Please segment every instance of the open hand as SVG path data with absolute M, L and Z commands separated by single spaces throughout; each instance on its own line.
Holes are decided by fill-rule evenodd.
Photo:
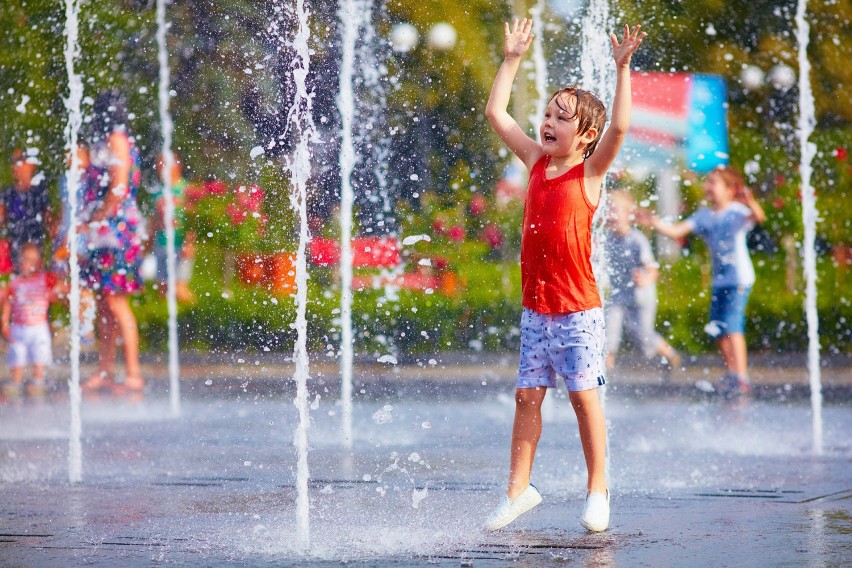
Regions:
M 753 192 L 749 187 L 745 186 L 741 186 L 735 191 L 734 199 L 744 204 L 748 204 L 749 202 L 754 200 Z
M 615 34 L 610 35 L 613 51 L 613 56 L 617 66 L 622 67 L 628 66 L 633 53 L 639 46 L 647 34 L 644 32 L 640 33 L 641 25 L 638 25 L 631 31 L 629 26 L 625 24 L 623 41 L 620 44 Z
M 532 20 L 525 18 L 522 20 L 515 19 L 510 29 L 510 23 L 504 23 L 505 34 L 504 43 L 504 57 L 508 58 L 513 57 L 520 57 L 527 51 L 530 46 L 534 36 L 530 32 L 532 25 Z
M 653 227 L 657 219 L 652 211 L 644 208 L 638 208 L 635 213 L 635 220 L 638 225 L 645 227 Z

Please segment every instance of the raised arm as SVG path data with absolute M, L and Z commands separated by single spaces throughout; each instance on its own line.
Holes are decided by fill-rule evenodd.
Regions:
M 10 337 L 11 306 L 8 296 L 8 290 L 6 289 L 0 291 L 0 333 L 7 341 Z
M 610 36 L 616 67 L 616 86 L 612 105 L 610 125 L 604 133 L 595 151 L 587 160 L 587 176 L 592 177 L 602 177 L 613 163 L 625 139 L 630 123 L 632 104 L 630 73 L 630 62 L 634 51 L 638 48 L 646 34 L 640 31 L 641 26 L 637 25 L 631 32 L 629 25 L 624 25 L 624 39 L 620 44 L 615 34 Z
M 643 226 L 652 228 L 659 233 L 674 240 L 678 240 L 683 238 L 692 232 L 694 227 L 690 221 L 683 221 L 672 224 L 668 224 L 664 223 L 650 211 L 646 209 L 638 209 L 636 215 L 636 219 L 637 223 Z
M 766 219 L 765 212 L 759 203 L 755 198 L 751 189 L 747 187 L 743 187 L 736 199 L 746 205 L 751 210 L 751 218 L 755 223 L 760 224 L 764 223 Z
M 687 221 L 683 221 L 673 224 L 664 224 L 657 217 L 652 217 L 650 226 L 656 231 L 665 236 L 675 240 L 682 239 L 692 232 L 693 226 Z
M 528 136 L 509 113 L 508 108 L 513 82 L 519 68 L 522 56 L 528 49 L 534 36 L 530 33 L 532 21 L 525 18 L 520 22 L 516 19 L 511 27 L 508 23 L 504 24 L 505 35 L 504 40 L 504 60 L 495 78 L 486 107 L 486 115 L 493 129 L 514 154 L 529 168 L 540 158 L 543 152 L 540 144 Z

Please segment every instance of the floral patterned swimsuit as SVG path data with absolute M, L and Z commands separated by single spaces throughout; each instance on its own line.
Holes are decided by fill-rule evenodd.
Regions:
M 86 246 L 87 252 L 81 260 L 81 276 L 90 288 L 101 294 L 130 294 L 140 290 L 142 283 L 139 272 L 142 257 L 141 226 L 142 218 L 136 202 L 136 196 L 141 180 L 138 149 L 131 145 L 131 164 L 128 188 L 122 203 L 115 215 L 99 222 L 90 222 Z M 101 208 L 110 185 L 109 167 L 115 158 L 105 141 L 95 144 L 90 150 L 91 164 L 87 170 L 83 189 L 82 210 L 83 219 L 91 219 L 92 213 Z

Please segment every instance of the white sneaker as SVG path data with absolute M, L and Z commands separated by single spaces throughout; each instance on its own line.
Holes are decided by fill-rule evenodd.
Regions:
M 606 495 L 596 492 L 589 493 L 587 497 L 581 519 L 581 525 L 588 530 L 594 532 L 598 532 L 606 530 L 609 524 L 610 509 L 609 504 L 609 490 Z
M 528 488 L 514 499 L 510 499 L 505 495 L 502 501 L 487 519 L 484 525 L 484 529 L 490 531 L 495 531 L 504 527 L 511 523 L 521 515 L 527 512 L 542 502 L 542 498 L 540 494 L 531 483 Z

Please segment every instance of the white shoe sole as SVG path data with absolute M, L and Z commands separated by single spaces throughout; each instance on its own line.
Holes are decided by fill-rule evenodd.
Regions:
M 497 520 L 488 520 L 482 527 L 488 531 L 495 531 L 503 528 L 514 522 L 517 518 L 533 509 L 542 502 L 542 498 L 539 492 L 533 487 L 535 494 L 527 498 L 527 502 L 518 505 L 517 509 L 513 510 L 510 515 L 502 516 Z M 516 500 L 522 498 L 520 495 Z

